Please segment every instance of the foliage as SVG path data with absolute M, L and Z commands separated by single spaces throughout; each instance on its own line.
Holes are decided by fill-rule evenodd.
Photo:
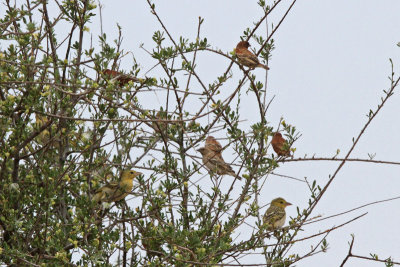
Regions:
M 88 41 L 89 25 L 97 7 L 93 0 L 65 0 L 50 8 L 58 10 L 57 16 L 50 16 L 49 3 L 42 1 L 28 1 L 16 7 L 5 1 L 7 9 L 0 21 L 0 129 L 1 140 L 0 163 L 0 225 L 1 229 L 0 262 L 8 264 L 43 266 L 80 265 L 185 266 L 198 263 L 219 264 L 235 259 L 247 252 L 258 251 L 264 255 L 267 266 L 287 266 L 328 247 L 324 234 L 307 255 L 288 254 L 292 243 L 326 188 L 322 189 L 315 181 L 310 184 L 309 208 L 297 209 L 298 217 L 290 219 L 290 226 L 274 232 L 263 231 L 260 210 L 265 203 L 259 203 L 258 196 L 267 179 L 285 159 L 274 155 L 269 143 L 275 131 L 282 131 L 292 147 L 300 135 L 295 127 L 282 120 L 278 127 L 274 127 L 268 122 L 265 84 L 250 71 L 243 69 L 243 75 L 227 96 L 224 92 L 228 80 L 233 80 L 231 68 L 237 64 L 234 55 L 211 49 L 208 39 L 200 36 L 201 18 L 197 39 L 191 40 L 181 37 L 176 42 L 162 23 L 154 4 L 149 3 L 152 11 L 162 28 L 153 35 L 154 46 L 149 55 L 164 73 L 158 77 L 147 77 L 135 59 L 128 75 L 136 78 L 123 85 L 103 73 L 107 69 L 118 70 L 118 64 L 127 53 L 121 49 L 121 37 L 110 44 L 105 33 L 99 37 L 97 46 Z M 196 150 L 209 134 L 218 134 L 236 158 L 232 165 L 242 179 L 210 176 L 204 168 Z M 126 168 L 138 169 L 146 174 L 136 181 L 132 196 L 115 204 L 99 206 L 91 201 L 94 192 L 103 184 L 117 178 L 121 170 Z M 230 66 L 207 85 L 196 72 L 196 61 L 200 50 L 229 59 Z M 244 31 L 243 39 L 251 39 L 262 48 L 256 52 L 265 63 L 271 59 L 275 45 L 272 37 L 275 30 L 268 36 L 257 35 L 257 29 L 278 3 L 267 6 L 263 0 L 258 3 L 266 14 L 253 27 Z M 259 110 L 259 117 L 250 127 L 242 123 L 241 99 L 255 97 Z M 162 90 L 166 105 L 154 107 L 146 100 L 155 90 Z M 236 238 L 244 225 L 252 225 L 252 236 Z

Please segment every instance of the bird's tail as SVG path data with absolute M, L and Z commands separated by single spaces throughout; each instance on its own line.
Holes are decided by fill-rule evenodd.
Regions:
M 231 166 L 230 165 L 226 166 L 228 167 L 227 174 L 232 176 L 235 177 L 237 176 L 240 181 L 241 179 L 241 177 L 235 173 Z
M 269 67 L 263 64 L 260 63 L 256 66 L 258 67 L 265 68 L 263 69 L 269 70 Z
M 283 156 L 286 157 L 293 157 L 293 155 L 292 155 L 290 150 L 286 150 L 288 151 L 283 151 Z

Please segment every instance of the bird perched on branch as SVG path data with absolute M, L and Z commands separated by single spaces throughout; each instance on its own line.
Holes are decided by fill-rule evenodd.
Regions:
M 274 150 L 277 154 L 279 156 L 290 156 L 290 147 L 286 140 L 283 138 L 281 133 L 277 132 L 276 132 L 273 137 L 271 143 L 272 146 Z
M 222 157 L 222 146 L 214 137 L 210 136 L 206 139 L 205 147 L 196 150 L 202 154 L 202 161 L 206 168 L 213 173 L 220 175 L 230 175 L 236 178 L 236 174 L 230 165 L 226 163 Z M 239 180 L 242 178 L 238 176 Z
M 248 41 L 240 41 L 237 45 L 235 51 L 239 63 L 252 69 L 259 67 L 269 70 L 269 67 L 265 65 L 260 63 L 258 57 L 250 51 L 249 52 L 248 47 L 250 47 L 250 45 Z
M 93 202 L 116 202 L 125 198 L 131 191 L 133 187 L 133 179 L 138 176 L 142 174 L 133 170 L 124 170 L 121 175 L 121 178 L 119 182 L 112 182 L 104 186 L 97 190 L 93 198 Z
M 286 219 L 286 215 L 285 208 L 290 205 L 293 205 L 284 199 L 280 197 L 271 201 L 270 207 L 267 210 L 263 218 L 263 223 L 267 230 L 274 230 L 278 228 L 281 228 L 284 224 Z
M 124 73 L 108 69 L 107 69 L 103 71 L 104 75 L 105 75 L 111 78 L 111 81 L 117 81 L 121 87 L 129 83 L 130 81 L 135 82 L 140 82 L 138 78 L 131 76 L 133 75 L 124 74 Z

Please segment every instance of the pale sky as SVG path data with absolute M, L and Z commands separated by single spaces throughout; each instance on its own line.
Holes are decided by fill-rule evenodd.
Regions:
M 390 63 L 389 58 L 393 59 L 396 74 L 400 73 L 400 48 L 396 45 L 400 40 L 400 1 L 392 0 L 381 1 L 359 0 L 298 0 L 274 37 L 276 48 L 269 63 L 268 82 L 268 100 L 275 96 L 267 115 L 267 121 L 276 128 L 281 117 L 298 129 L 303 136 L 293 145 L 297 148 L 294 158 L 314 155 L 318 157 L 332 157 L 340 149 L 339 157 L 343 157 L 351 146 L 353 137 L 357 136 L 365 123 L 370 109 L 375 110 L 383 94 L 382 90 L 389 88 Z M 329 251 L 298 262 L 296 266 L 339 266 L 347 254 L 351 234 L 355 234 L 354 254 L 366 256 L 375 252 L 382 259 L 392 256 L 395 261 L 400 261 L 400 199 L 366 207 L 348 214 L 306 226 L 298 238 L 312 235 L 340 224 L 367 211 L 366 216 L 333 232 L 328 237 Z M 206 37 L 213 48 L 227 52 L 232 51 L 246 28 L 252 26 L 263 14 L 256 1 L 221 0 L 217 1 L 206 0 L 198 1 L 169 0 L 156 2 L 156 10 L 175 39 L 183 36 L 193 41 L 197 32 L 198 16 L 204 18 L 200 37 Z M 400 165 L 347 162 L 310 217 L 333 215 L 371 202 L 400 196 Z M 154 31 L 162 29 L 152 14 L 146 1 L 103 0 L 103 30 L 110 41 L 117 37 L 117 22 L 122 28 L 124 50 L 132 52 L 143 69 L 147 71 L 157 62 L 138 46 L 151 50 L 155 46 L 152 37 Z M 368 128 L 350 157 L 368 159 L 367 153 L 376 153 L 375 159 L 399 162 L 400 100 L 399 87 Z M 305 209 L 310 195 L 307 186 L 303 183 L 271 175 L 260 197 L 260 202 L 267 203 L 279 195 L 295 205 L 287 208 L 287 216 L 296 216 L 296 206 Z M 316 180 L 322 187 L 341 162 L 307 162 L 286 162 L 275 172 L 303 179 Z M 209 84 L 225 70 L 230 62 L 225 58 L 206 52 L 200 52 L 197 61 L 199 75 Z M 241 105 L 245 125 L 254 122 L 253 114 L 259 113 L 253 97 L 243 94 Z M 284 0 L 268 19 L 269 23 L 277 24 L 291 2 Z M 148 98 L 142 104 L 156 107 L 164 103 L 163 95 L 148 94 Z M 383 266 L 383 264 L 351 258 L 345 266 Z M 295 244 L 292 252 L 305 253 L 318 239 Z M 100 32 L 99 17 L 94 17 L 90 26 L 95 46 Z M 121 69 L 128 72 L 132 65 L 131 55 L 122 60 Z M 234 65 L 232 88 L 243 75 L 238 67 Z M 242 259 L 242 263 L 263 263 L 258 255 Z M 223 153 L 226 161 L 233 161 L 233 149 Z M 156 77 L 163 73 L 157 68 L 147 74 Z M 262 81 L 265 71 L 258 69 L 254 71 Z M 229 94 L 229 82 L 223 89 L 222 95 Z M 240 236 L 244 238 L 249 232 L 243 231 Z M 259 49 L 255 41 L 251 39 L 254 48 Z M 218 133 L 218 137 L 225 137 L 224 133 Z
M 274 37 L 276 48 L 273 52 L 268 79 L 268 98 L 275 96 L 266 118 L 273 126 L 277 125 L 281 117 L 298 129 L 303 136 L 295 143 L 296 157 L 311 156 L 332 157 L 340 149 L 339 157 L 343 157 L 367 120 L 368 109 L 376 109 L 384 90 L 390 86 L 388 78 L 391 72 L 389 58 L 393 59 L 396 73 L 400 73 L 400 48 L 396 45 L 400 40 L 400 1 L 309 0 L 297 2 Z M 308 236 L 330 228 L 368 211 L 366 216 L 333 232 L 328 236 L 329 250 L 299 262 L 296 266 L 338 266 L 347 254 L 351 234 L 355 234 L 354 254 L 366 256 L 375 252 L 382 260 L 392 255 L 396 261 L 400 261 L 399 243 L 400 239 L 400 199 L 371 206 L 305 227 L 300 237 Z M 232 51 L 246 27 L 251 27 L 263 14 L 255 1 L 176 1 L 156 1 L 156 10 L 175 39 L 182 35 L 192 40 L 196 36 L 198 16 L 204 18 L 201 37 L 206 37 L 213 47 L 225 52 Z M 313 215 L 330 216 L 375 201 L 400 196 L 400 166 L 348 162 L 343 168 L 315 210 Z M 151 38 L 154 30 L 161 29 L 145 1 L 115 1 L 103 1 L 103 29 L 111 41 L 117 34 L 116 24 L 121 24 L 124 38 L 123 48 L 132 52 L 142 67 L 147 71 L 155 63 L 139 46 L 143 43 L 144 47 L 151 50 L 155 45 Z M 376 153 L 375 159 L 400 162 L 398 133 L 400 129 L 399 87 L 367 130 L 350 158 L 368 158 L 367 153 Z M 296 205 L 301 209 L 307 207 L 309 192 L 304 183 L 272 176 L 260 197 L 266 203 L 280 195 L 295 205 L 286 209 L 289 216 L 296 216 Z M 287 162 L 275 171 L 282 174 L 315 180 L 323 186 L 340 162 Z M 229 65 L 228 61 L 213 54 L 199 53 L 198 72 L 209 83 Z M 258 112 L 252 98 L 244 96 L 242 100 L 243 116 L 251 121 L 251 115 Z M 284 1 L 268 20 L 276 26 L 290 1 Z M 382 266 L 383 264 L 351 258 L 345 266 Z M 306 252 L 312 244 L 308 241 L 297 244 L 293 252 Z M 130 56 L 122 64 L 120 68 L 130 70 Z M 236 81 L 243 76 L 235 65 L 233 72 Z M 242 263 L 263 263 L 254 256 Z M 99 31 L 97 16 L 92 27 L 94 34 Z M 265 73 L 262 69 L 254 71 L 261 79 Z M 148 74 L 157 76 L 161 71 L 156 69 Z M 226 153 L 227 161 L 234 159 Z M 253 39 L 253 47 L 259 48 Z

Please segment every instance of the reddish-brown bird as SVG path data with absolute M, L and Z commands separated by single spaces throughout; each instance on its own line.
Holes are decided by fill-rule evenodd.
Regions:
M 252 69 L 259 67 L 269 70 L 269 67 L 260 63 L 258 57 L 250 51 L 249 52 L 248 47 L 250 47 L 250 45 L 248 41 L 240 41 L 237 45 L 235 51 L 239 63 Z
M 108 69 L 107 69 L 102 72 L 107 76 L 118 82 L 121 87 L 129 83 L 130 81 L 134 82 L 138 82 L 140 81 L 136 78 L 130 75 L 120 72 Z
M 230 165 L 226 163 L 222 157 L 222 146 L 214 137 L 210 136 L 206 139 L 206 146 L 197 150 L 202 154 L 202 159 L 203 163 L 208 170 L 219 175 L 230 175 L 236 178 L 236 174 Z M 240 180 L 241 178 L 239 175 L 238 177 Z
M 277 132 L 276 132 L 273 137 L 271 143 L 272 146 L 274 150 L 278 155 L 279 156 L 290 156 L 290 148 L 286 140 L 283 138 L 281 133 Z

